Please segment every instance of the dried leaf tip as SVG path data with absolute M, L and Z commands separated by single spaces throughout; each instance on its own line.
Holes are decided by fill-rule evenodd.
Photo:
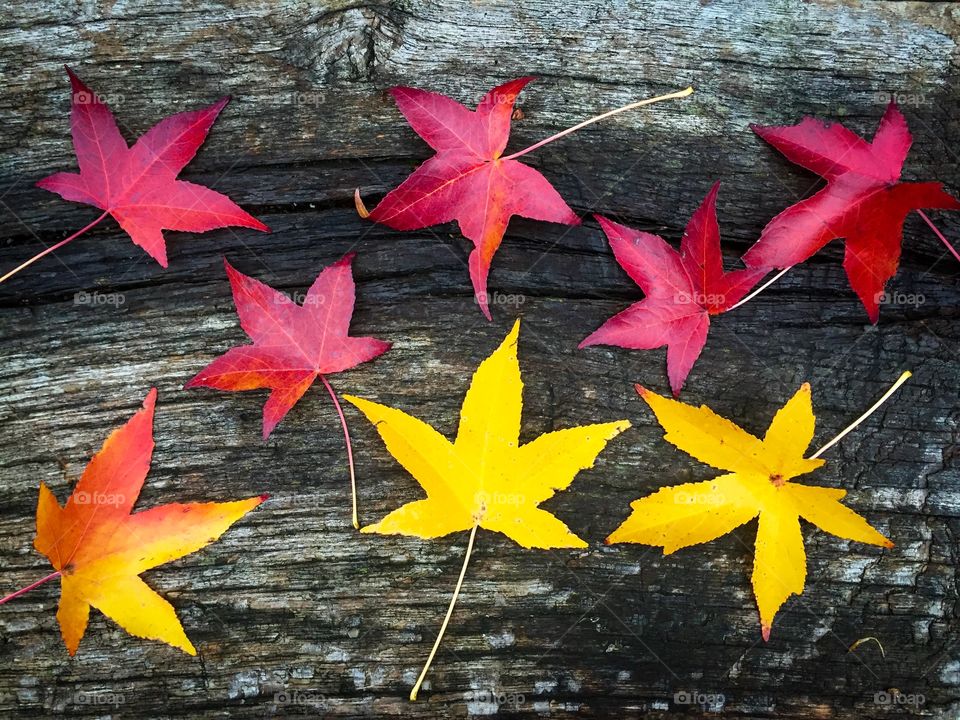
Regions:
M 355 189 L 354 197 L 355 207 L 359 216 L 364 219 L 368 218 L 370 214 L 363 202 L 360 193 L 360 189 L 359 187 Z

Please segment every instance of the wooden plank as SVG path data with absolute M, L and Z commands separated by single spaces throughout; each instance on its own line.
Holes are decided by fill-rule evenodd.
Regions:
M 32 544 L 37 485 L 45 481 L 63 498 L 107 433 L 130 415 L 151 386 L 159 387 L 155 460 L 140 507 L 183 499 L 225 499 L 269 490 L 272 499 L 203 552 L 146 575 L 175 606 L 201 655 L 195 659 L 128 636 L 96 613 L 76 659 L 68 660 L 55 622 L 56 587 L 41 588 L 0 611 L 0 716 L 164 717 L 424 717 L 660 717 L 691 710 L 675 693 L 710 696 L 719 717 L 876 718 L 897 716 L 874 695 L 895 688 L 924 702 L 905 710 L 940 719 L 960 715 L 957 589 L 957 380 L 960 375 L 957 266 L 917 217 L 906 222 L 904 264 L 890 289 L 920 302 L 887 305 L 873 328 L 845 283 L 838 245 L 793 271 L 753 303 L 718 320 L 684 394 L 758 431 L 804 379 L 813 383 L 819 443 L 832 437 L 908 366 L 917 373 L 894 402 L 836 448 L 815 481 L 849 490 L 849 503 L 898 543 L 891 552 L 845 543 L 806 527 L 809 574 L 806 594 L 787 603 L 769 643 L 761 642 L 749 584 L 753 524 L 707 546 L 661 558 L 653 548 L 602 546 L 634 499 L 660 486 L 709 477 L 710 471 L 670 446 L 631 389 L 635 381 L 666 391 L 662 351 L 576 350 L 577 341 L 641 294 L 613 261 L 594 220 L 577 229 L 516 220 L 494 262 L 490 286 L 500 299 L 488 324 L 473 303 L 465 267 L 467 248 L 453 226 L 402 234 L 363 222 L 351 209 L 354 186 L 375 199 L 429 154 L 382 91 L 397 82 L 432 88 L 472 104 L 492 85 L 526 73 L 541 77 L 525 91 L 512 145 L 519 148 L 603 109 L 693 83 L 694 98 L 622 116 L 529 156 L 580 213 L 603 212 L 677 242 L 685 221 L 715 179 L 723 179 L 719 219 L 731 263 L 770 218 L 813 183 L 748 132 L 747 122 L 792 123 L 809 112 L 871 135 L 891 91 L 899 94 L 915 137 L 906 176 L 960 186 L 956 10 L 950 3 L 812 3 L 524 2 L 236 3 L 195 2 L 102 6 L 53 3 L 12 8 L 0 21 L 0 59 L 7 90 L 0 99 L 0 267 L 7 268 L 90 221 L 96 213 L 31 187 L 45 173 L 72 167 L 64 61 L 109 97 L 130 139 L 170 112 L 202 105 L 230 91 L 235 99 L 184 176 L 228 193 L 274 228 L 271 235 L 228 230 L 199 235 L 170 233 L 170 270 L 159 269 L 111 223 L 0 287 L 4 363 L 0 364 L 0 563 L 6 588 L 20 587 L 47 572 Z M 356 248 L 357 330 L 395 341 L 386 356 L 335 379 L 337 388 L 404 408 L 451 435 L 470 374 L 522 313 L 520 352 L 526 390 L 523 437 L 582 422 L 628 418 L 636 425 L 547 507 L 592 543 L 584 552 L 526 552 L 505 539 L 482 532 L 450 631 L 418 704 L 405 699 L 434 637 L 458 572 L 466 537 L 424 541 L 357 535 L 351 527 L 343 437 L 323 391 L 311 391 L 265 444 L 258 437 L 263 393 L 231 394 L 179 389 L 210 359 L 242 339 L 221 265 L 224 254 L 241 270 L 291 292 L 304 290 L 321 267 Z M 349 412 L 357 445 L 362 520 L 371 522 L 420 493 L 357 413 Z M 938 226 L 960 238 L 960 217 L 939 214 Z M 867 635 L 881 639 L 886 659 L 871 642 L 849 654 L 848 645 Z

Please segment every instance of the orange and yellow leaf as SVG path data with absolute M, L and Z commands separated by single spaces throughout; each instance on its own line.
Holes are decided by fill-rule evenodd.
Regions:
M 37 512 L 37 533 L 34 544 L 61 575 L 61 597 L 57 616 L 68 652 L 74 656 L 85 631 L 91 606 L 99 610 L 132 635 L 163 641 L 192 655 L 197 654 L 170 604 L 137 577 L 143 572 L 194 552 L 213 542 L 234 523 L 264 500 L 266 495 L 233 502 L 170 504 L 132 513 L 150 465 L 153 447 L 152 428 L 156 391 L 152 389 L 142 407 L 124 426 L 113 432 L 87 466 L 66 504 L 62 508 L 50 490 L 41 483 Z

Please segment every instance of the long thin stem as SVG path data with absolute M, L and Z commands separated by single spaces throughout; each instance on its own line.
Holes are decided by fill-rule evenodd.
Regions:
M 431 665 L 449 622 L 457 599 L 459 595 L 473 548 L 478 524 L 474 524 L 471 530 L 465 556 L 458 580 L 446 614 L 435 642 L 427 660 L 409 696 L 410 701 L 415 701 L 421 686 Z
M 567 135 L 577 131 L 591 124 L 633 109 L 667 100 L 682 98 L 691 95 L 694 91 L 692 87 L 688 87 L 684 90 L 638 101 L 593 117 L 553 135 L 511 155 L 502 158 L 502 160 L 511 160 L 522 156 Z
M 957 251 L 940 231 L 923 211 L 918 209 L 917 212 L 921 218 L 925 221 L 939 239 L 945 244 L 956 260 L 960 261 L 960 255 Z
M 109 211 L 106 211 L 93 221 L 78 231 L 61 241 L 49 247 L 20 265 L 11 271 L 0 277 L 0 283 L 4 282 L 11 277 L 40 259 L 69 243 L 92 228 L 99 223 L 109 215 Z
M 817 458 L 827 450 L 837 443 L 870 416 L 890 398 L 897 390 L 902 385 L 913 375 L 910 371 L 904 371 L 893 385 L 888 389 L 886 393 L 857 419 L 812 455 L 809 457 L 813 459 Z
M 49 575 L 31 584 L 0 599 L 0 605 L 4 604 L 13 599 L 33 590 L 41 585 L 58 577 L 61 575 L 61 571 L 55 571 Z
M 344 432 L 348 461 L 351 485 L 352 499 L 352 522 L 355 529 L 359 529 L 357 494 L 355 472 L 351 440 L 346 419 L 336 393 L 325 376 L 321 373 L 320 378 L 328 391 L 333 402 Z
M 793 267 L 791 266 L 782 270 L 755 290 L 753 291 L 738 302 L 725 311 L 728 312 L 737 308 L 745 304 L 758 295 L 788 272 Z

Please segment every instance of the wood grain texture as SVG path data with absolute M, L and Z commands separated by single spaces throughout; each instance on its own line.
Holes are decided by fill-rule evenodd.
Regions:
M 465 265 L 468 248 L 453 226 L 402 234 L 363 222 L 351 209 L 354 186 L 374 200 L 430 154 L 382 91 L 397 83 L 426 87 L 474 104 L 489 87 L 521 74 L 541 77 L 524 91 L 511 147 L 519 148 L 604 109 L 692 83 L 698 90 L 690 100 L 655 106 L 588 129 L 529 156 L 580 213 L 599 212 L 678 241 L 686 220 L 716 178 L 723 180 L 718 214 L 731 263 L 772 215 L 813 188 L 813 178 L 791 166 L 746 130 L 747 122 L 790 124 L 811 113 L 871 135 L 891 93 L 898 94 L 916 139 L 905 170 L 908 179 L 939 179 L 958 192 L 960 8 L 952 3 L 768 3 L 616 1 L 401 0 L 377 4 L 194 0 L 174 3 L 19 3 L 0 16 L 0 269 L 11 267 L 94 218 L 95 212 L 32 187 L 50 171 L 72 169 L 65 61 L 110 101 L 129 140 L 169 113 L 235 96 L 185 177 L 226 192 L 273 228 L 272 235 L 226 230 L 199 235 L 169 233 L 170 269 L 162 271 L 109 222 L 0 287 L 0 565 L 4 592 L 49 572 L 32 546 L 37 485 L 45 481 L 63 499 L 102 439 L 137 408 L 150 386 L 159 387 L 154 462 L 139 507 L 178 500 L 227 499 L 268 491 L 273 498 L 207 549 L 145 575 L 175 606 L 200 654 L 196 659 L 127 635 L 96 613 L 76 659 L 67 658 L 55 619 L 57 588 L 52 583 L 0 609 L 0 717 L 504 717 L 957 718 L 960 714 L 960 614 L 956 568 L 960 527 L 958 266 L 915 215 L 906 224 L 904 261 L 878 326 L 871 326 L 843 277 L 837 243 L 735 313 L 719 318 L 683 393 L 758 432 L 802 381 L 812 382 L 820 444 L 837 433 L 908 367 L 916 376 L 891 403 L 832 451 L 814 482 L 848 489 L 848 502 L 897 543 L 890 552 L 841 541 L 806 526 L 809 573 L 806 593 L 788 602 L 764 645 L 749 582 L 755 523 L 711 544 L 662 558 L 654 548 L 601 545 L 634 499 L 663 485 L 708 478 L 711 471 L 670 446 L 631 389 L 635 381 L 665 392 L 664 351 L 576 350 L 577 341 L 641 294 L 615 263 L 594 220 L 572 228 L 515 220 L 492 267 L 493 323 L 484 321 L 472 298 Z M 463 557 L 466 535 L 433 541 L 357 535 L 349 525 L 349 489 L 342 435 L 323 388 L 311 390 L 265 443 L 260 440 L 260 409 L 266 393 L 182 392 L 181 385 L 220 352 L 243 340 L 220 259 L 289 292 L 303 292 L 323 266 L 356 249 L 357 330 L 396 342 L 384 357 L 333 379 L 336 388 L 409 410 L 450 436 L 472 371 L 522 313 L 520 356 L 526 386 L 523 437 L 578 423 L 628 418 L 635 424 L 548 507 L 592 544 L 585 552 L 524 551 L 502 537 L 481 532 L 453 623 L 418 704 L 405 700 L 436 633 Z M 348 408 L 356 443 L 362 520 L 369 523 L 420 493 L 359 414 Z M 893 688 L 923 703 L 886 707 L 874 697 Z M 960 215 L 939 214 L 935 220 L 948 237 L 960 238 Z M 709 704 L 682 704 L 684 691 Z

